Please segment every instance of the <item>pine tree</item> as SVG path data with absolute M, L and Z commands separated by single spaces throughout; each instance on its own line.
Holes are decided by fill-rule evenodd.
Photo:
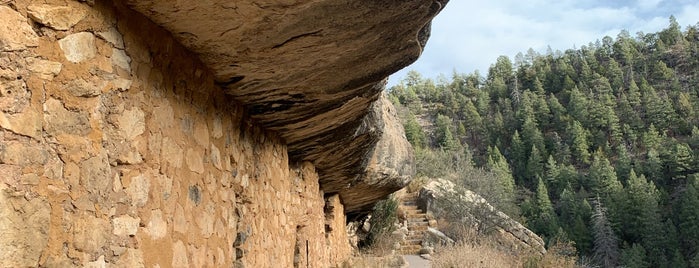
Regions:
M 416 148 L 424 148 L 425 144 L 426 137 L 414 114 L 408 111 L 405 119 L 403 124 L 406 137 L 409 142 Z
M 671 25 L 660 33 L 640 33 L 632 38 L 627 31 L 620 33 L 615 40 L 608 37 L 580 48 L 540 55 L 533 50 L 518 54 L 513 65 L 506 56 L 499 58 L 485 78 L 476 72 L 469 74 L 453 74 L 451 81 L 445 78 L 427 79 L 414 72 L 404 81 L 390 90 L 391 101 L 405 105 L 416 117 L 433 119 L 432 137 L 426 137 L 417 157 L 438 159 L 443 165 L 417 165 L 420 174 L 449 174 L 465 163 L 457 156 L 472 152 L 460 145 L 470 143 L 476 167 L 483 167 L 497 190 L 490 192 L 501 201 L 512 188 L 521 190 L 523 201 L 516 200 L 530 225 L 538 224 L 547 237 L 567 237 L 573 240 L 580 254 L 593 254 L 592 208 L 586 199 L 596 195 L 608 207 L 605 216 L 624 248 L 620 264 L 641 267 L 699 266 L 699 253 L 694 244 L 692 216 L 699 213 L 691 209 L 699 205 L 683 206 L 686 191 L 699 169 L 699 104 L 699 96 L 694 86 L 699 83 L 699 56 L 699 24 L 683 30 L 672 20 Z M 560 229 L 539 222 L 540 206 L 539 179 L 547 189 L 549 199 L 559 216 Z M 420 147 L 420 136 L 425 134 L 414 119 L 405 123 L 406 135 L 416 148 Z M 448 152 L 435 152 L 438 147 L 446 148 Z M 458 177 L 472 176 L 468 171 Z
M 676 249 L 673 255 L 672 262 L 667 267 L 680 268 L 688 267 L 688 265 L 681 253 L 679 249 L 677 251 Z
M 548 105 L 550 109 L 552 116 L 552 127 L 558 131 L 564 131 L 566 126 L 568 123 L 568 119 L 567 112 L 564 106 L 560 103 L 558 99 L 554 94 L 550 94 L 548 101 Z
M 526 170 L 525 177 L 529 185 L 533 186 L 536 181 L 543 176 L 544 167 L 543 158 L 538 148 L 534 145 L 532 145 L 531 152 L 526 165 Z
M 579 122 L 587 122 L 588 118 L 589 101 L 587 97 L 579 91 L 577 85 L 570 93 L 570 99 L 568 103 L 568 111 L 571 116 L 575 120 Z
M 469 131 L 469 140 L 468 144 L 472 146 L 481 146 L 479 142 L 484 135 L 484 131 L 483 122 L 481 117 L 476 108 L 471 101 L 467 101 L 463 109 L 464 115 L 465 125 L 468 126 Z
M 640 242 L 647 251 L 650 262 L 655 267 L 659 267 L 666 264 L 666 245 L 668 241 L 667 230 L 660 218 L 659 195 L 658 191 L 653 183 L 648 181 L 643 175 L 637 176 L 633 171 L 629 176 L 628 184 L 625 197 L 626 200 L 624 212 L 626 215 L 624 222 L 625 228 L 623 228 L 627 241 L 636 242 Z
M 660 157 L 664 160 L 663 166 L 667 168 L 667 174 L 664 176 L 674 179 L 686 179 L 689 172 L 692 168 L 694 162 L 691 148 L 687 144 L 675 142 L 669 149 L 666 153 Z
M 622 189 L 622 185 L 617 179 L 616 174 L 608 159 L 604 155 L 601 151 L 597 151 L 594 157 L 592 165 L 590 167 L 589 174 L 589 178 L 590 187 L 593 191 L 595 193 L 602 197 L 604 201 L 609 202 L 613 196 L 620 193 Z
M 650 264 L 647 260 L 647 255 L 645 250 L 642 245 L 634 243 L 631 247 L 622 250 L 620 263 L 623 267 L 628 268 L 651 268 Z
M 543 135 L 536 122 L 532 119 L 526 119 L 522 128 L 522 139 L 527 148 L 532 148 L 530 147 L 534 146 L 538 148 L 542 154 L 546 148 L 545 145 Z
M 572 140 L 571 147 L 573 155 L 576 161 L 587 164 L 589 161 L 590 154 L 588 150 L 589 150 L 589 145 L 587 139 L 587 134 L 581 124 L 577 121 L 573 121 L 572 125 L 569 128 L 569 132 Z
M 681 196 L 677 206 L 677 214 L 680 237 L 681 248 L 683 249 L 684 256 L 691 260 L 695 255 L 699 255 L 699 198 L 694 183 L 688 183 L 684 192 Z
M 553 186 L 551 190 L 553 194 L 559 194 L 562 189 L 567 185 L 559 181 L 559 177 L 560 173 L 558 167 L 558 165 L 554 159 L 553 155 L 549 155 L 548 159 L 545 164 L 544 170 L 545 170 L 544 174 L 544 178 L 547 184 L 548 185 Z
M 607 217 L 607 213 L 606 209 L 603 205 L 601 200 L 598 196 L 593 202 L 592 227 L 592 232 L 594 237 L 593 258 L 598 264 L 605 268 L 612 267 L 616 267 L 619 257 L 619 252 L 618 239 L 612 229 L 609 221 Z
M 662 231 L 660 229 L 662 225 L 660 218 L 659 203 L 659 195 L 658 191 L 653 183 L 648 181 L 643 175 L 637 176 L 634 170 L 631 170 L 624 197 L 625 201 L 623 208 L 623 230 L 626 241 L 634 243 L 642 243 L 646 249 L 651 250 L 658 246 L 657 241 L 652 241 L 655 239 L 654 235 Z
M 568 188 L 564 188 L 561 193 L 559 197 L 558 209 L 558 213 L 561 225 L 569 229 L 574 226 L 576 218 L 579 216 L 578 200 L 576 198 L 574 193 Z
M 436 125 L 436 130 L 437 144 L 442 148 L 453 151 L 458 150 L 461 144 L 454 137 L 451 129 L 452 127 L 452 120 L 447 116 L 441 114 L 437 116 Z
M 618 179 L 623 182 L 626 182 L 630 173 L 632 169 L 632 162 L 631 157 L 628 152 L 625 145 L 621 144 L 616 147 L 617 162 L 616 160 L 615 168 Z
M 513 165 L 513 175 L 515 175 L 515 178 L 521 181 L 524 176 L 527 159 L 527 155 L 526 148 L 520 136 L 519 132 L 516 129 L 511 140 L 511 148 L 512 150 L 511 157 Z
M 559 227 L 558 226 L 556 215 L 552 204 L 549 197 L 547 187 L 541 178 L 539 178 L 536 193 L 536 216 L 533 220 L 532 228 L 536 233 L 540 234 L 546 238 L 552 238 L 556 233 Z
M 501 198 L 513 201 L 514 200 L 515 182 L 508 164 L 505 158 L 501 153 L 498 147 L 496 146 L 494 147 L 489 147 L 488 152 L 487 165 L 490 171 L 494 172 L 502 187 L 505 195 Z

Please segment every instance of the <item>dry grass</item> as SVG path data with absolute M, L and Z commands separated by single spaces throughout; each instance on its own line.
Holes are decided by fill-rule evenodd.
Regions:
M 469 267 L 483 268 L 500 267 L 547 268 L 572 268 L 576 267 L 575 249 L 573 245 L 566 243 L 554 243 L 544 255 L 533 252 L 513 252 L 500 246 L 493 236 L 489 236 L 479 235 L 474 232 L 463 232 L 463 238 L 456 245 L 447 247 L 438 248 L 433 256 L 432 268 L 446 268 Z
M 515 256 L 510 255 L 498 250 L 494 247 L 487 245 L 464 243 L 460 243 L 454 246 L 445 248 L 440 248 L 433 256 L 433 260 L 432 267 L 436 268 L 440 268 L 481 267 L 520 267 L 522 264 L 521 260 Z
M 346 268 L 395 268 L 404 267 L 406 263 L 402 256 L 398 255 L 394 255 L 378 257 L 374 256 L 366 255 L 362 255 L 353 257 L 346 261 L 341 267 Z

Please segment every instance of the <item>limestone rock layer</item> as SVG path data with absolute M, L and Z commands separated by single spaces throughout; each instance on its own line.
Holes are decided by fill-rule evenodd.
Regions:
M 288 143 L 290 159 L 313 161 L 319 171 L 322 188 L 326 192 L 345 192 L 354 185 L 361 184 L 372 152 L 384 129 L 373 127 L 384 123 L 371 121 L 370 108 L 383 89 L 382 79 L 416 60 L 428 38 L 431 20 L 443 7 L 448 0 L 393 0 L 389 1 L 331 0 L 300 1 L 296 0 L 229 1 L 215 0 L 185 1 L 155 0 L 125 0 L 128 7 L 141 13 L 173 34 L 177 40 L 194 53 L 211 69 L 219 86 L 247 107 L 251 117 L 266 128 L 277 132 Z M 390 177 L 393 185 L 398 185 L 401 179 Z M 345 203 L 354 201 L 345 198 Z

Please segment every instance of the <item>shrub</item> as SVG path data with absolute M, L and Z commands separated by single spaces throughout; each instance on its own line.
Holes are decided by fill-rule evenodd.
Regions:
M 376 255 L 384 255 L 390 252 L 397 240 L 391 235 L 396 228 L 395 224 L 397 221 L 397 211 L 399 203 L 392 195 L 386 199 L 376 203 L 369 218 L 369 230 L 365 240 L 363 243 L 364 248 L 368 249 Z

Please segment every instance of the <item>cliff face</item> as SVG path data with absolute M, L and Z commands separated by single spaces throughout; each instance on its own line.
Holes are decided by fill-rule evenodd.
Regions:
M 0 0 L 0 227 L 0 267 L 154 267 L 328 267 L 341 264 L 351 253 L 345 229 L 345 212 L 359 213 L 391 191 L 405 184 L 412 172 L 412 154 L 389 103 L 380 99 L 382 77 L 418 57 L 426 23 L 441 5 L 416 1 L 398 1 L 375 4 L 352 2 L 275 3 L 219 1 L 121 1 Z M 323 42 L 293 31 L 322 24 Z M 233 28 L 227 33 L 218 30 L 227 25 Z
M 177 40 L 196 54 L 213 71 L 217 84 L 247 107 L 251 117 L 268 129 L 276 131 L 287 142 L 291 159 L 313 161 L 319 171 L 321 187 L 326 193 L 343 192 L 345 197 L 352 196 L 350 188 L 361 181 L 367 167 L 367 158 L 382 134 L 381 122 L 367 122 L 367 114 L 383 88 L 382 79 L 417 59 L 429 35 L 430 21 L 443 7 L 447 0 L 371 1 L 350 0 L 336 1 L 319 0 L 309 1 L 224 1 L 208 0 L 202 1 L 134 0 L 126 2 L 129 7 L 143 14 L 172 33 Z M 359 209 L 367 201 L 343 198 L 349 210 Z M 376 197 L 401 187 L 378 186 Z M 400 184 L 393 178 L 385 177 L 395 182 L 383 184 Z

